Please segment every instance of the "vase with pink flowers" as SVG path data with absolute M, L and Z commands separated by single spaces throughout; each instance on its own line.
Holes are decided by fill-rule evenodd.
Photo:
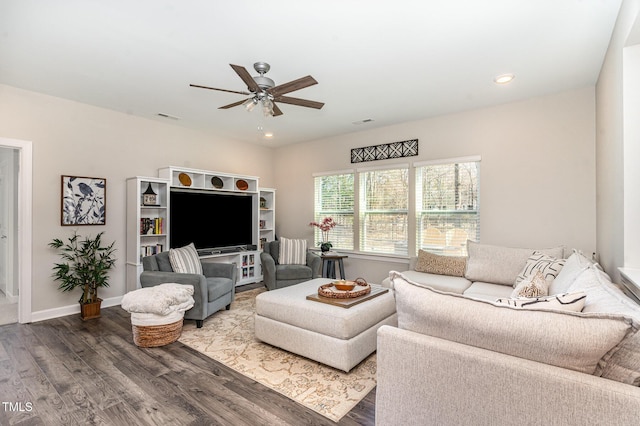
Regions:
M 334 228 L 337 224 L 332 217 L 325 217 L 322 221 L 318 222 L 313 221 L 309 223 L 309 226 L 313 226 L 319 228 L 322 234 L 322 240 L 319 245 L 322 252 L 325 253 L 331 250 L 332 244 L 329 240 L 329 231 Z

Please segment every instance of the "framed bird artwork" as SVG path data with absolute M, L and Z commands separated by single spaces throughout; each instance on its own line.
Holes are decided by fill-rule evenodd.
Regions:
M 106 221 L 106 179 L 101 178 L 70 176 L 61 175 L 61 191 L 62 195 L 61 204 L 61 226 L 67 226 L 90 225 L 105 225 Z

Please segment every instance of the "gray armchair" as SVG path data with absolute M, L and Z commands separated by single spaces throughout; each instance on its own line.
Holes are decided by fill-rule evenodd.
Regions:
M 194 296 L 195 304 L 191 309 L 185 312 L 184 318 L 196 320 L 197 328 L 201 328 L 205 319 L 223 308 L 230 309 L 230 304 L 235 299 L 236 264 L 202 262 L 203 275 L 180 273 L 173 272 L 169 258 L 169 251 L 142 258 L 143 270 L 140 276 L 141 287 L 149 287 L 165 283 L 176 283 L 194 286 Z
M 279 264 L 280 241 L 265 242 L 263 251 L 260 256 L 264 283 L 268 290 L 286 287 L 316 278 L 321 277 L 322 259 L 315 253 L 307 251 L 306 261 L 306 265 L 283 265 Z

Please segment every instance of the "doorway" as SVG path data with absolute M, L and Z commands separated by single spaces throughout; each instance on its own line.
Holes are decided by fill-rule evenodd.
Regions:
M 19 283 L 18 278 L 18 246 L 17 242 L 18 228 L 18 176 L 20 151 L 16 148 L 0 147 L 0 154 L 0 325 L 18 322 Z
M 32 142 L 0 137 L 0 325 L 15 322 L 26 323 L 31 322 L 31 311 L 32 219 Z

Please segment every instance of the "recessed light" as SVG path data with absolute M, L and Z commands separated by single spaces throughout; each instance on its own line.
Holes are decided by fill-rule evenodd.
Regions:
M 514 74 L 507 73 L 509 74 L 504 74 L 494 77 L 493 81 L 497 84 L 507 84 L 511 82 L 515 78 Z
M 273 133 L 271 132 L 265 132 L 264 135 L 265 138 L 271 138 L 273 137 Z

